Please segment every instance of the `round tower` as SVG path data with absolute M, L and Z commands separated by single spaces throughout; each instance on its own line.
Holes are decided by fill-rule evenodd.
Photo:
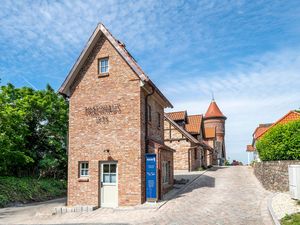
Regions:
M 206 113 L 205 112 L 204 121 L 204 127 L 207 128 L 215 128 L 216 130 L 216 139 L 215 148 L 217 151 L 217 156 L 216 156 L 219 160 L 218 164 L 219 164 L 223 165 L 226 159 L 225 142 L 225 121 L 227 118 L 222 113 L 214 99 L 213 99 L 210 104 Z

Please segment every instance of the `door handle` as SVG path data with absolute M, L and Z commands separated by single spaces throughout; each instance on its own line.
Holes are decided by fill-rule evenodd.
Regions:
M 102 188 L 103 186 L 103 182 L 101 180 L 100 185 Z

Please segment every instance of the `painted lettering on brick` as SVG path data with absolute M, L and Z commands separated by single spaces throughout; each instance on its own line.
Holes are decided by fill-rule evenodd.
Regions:
M 96 117 L 102 115 L 112 115 L 121 113 L 121 108 L 120 104 L 113 104 L 109 105 L 97 105 L 90 107 L 85 107 L 85 114 L 88 116 Z
M 86 116 L 95 117 L 97 125 L 98 124 L 109 124 L 110 121 L 109 116 L 112 115 L 120 114 L 121 112 L 121 108 L 120 104 L 102 105 L 99 104 L 91 107 L 85 107 L 85 114 Z

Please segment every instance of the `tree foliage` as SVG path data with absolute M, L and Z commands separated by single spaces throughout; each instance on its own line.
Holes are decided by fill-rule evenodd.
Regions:
M 28 87 L 16 88 L 11 84 L 0 87 L 0 175 L 11 175 L 18 176 L 27 175 L 61 177 L 65 176 L 67 164 L 66 145 L 66 141 L 68 121 L 68 104 L 63 97 L 59 95 L 48 85 L 45 90 L 34 90 Z
M 257 142 L 256 147 L 259 154 L 260 159 L 264 161 L 281 160 L 300 160 L 300 121 L 294 121 L 283 125 L 277 125 L 270 129 L 262 138 L 262 139 Z

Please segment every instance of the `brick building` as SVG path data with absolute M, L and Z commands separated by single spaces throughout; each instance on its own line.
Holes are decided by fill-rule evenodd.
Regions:
M 213 99 L 210 104 L 204 117 L 204 126 L 208 133 L 209 132 L 213 132 L 214 128 L 215 130 L 215 139 L 209 138 L 207 135 L 206 139 L 207 138 L 206 142 L 213 148 L 214 148 L 214 151 L 212 155 L 212 164 L 217 165 L 224 165 L 226 158 L 225 137 L 225 121 L 227 118 L 223 114 L 219 108 L 215 100 Z
M 59 92 L 69 99 L 68 174 L 68 195 L 67 202 L 68 206 L 81 205 L 89 205 L 101 207 L 110 207 L 136 205 L 145 202 L 145 153 L 157 153 L 157 167 L 158 199 L 173 186 L 173 149 L 164 145 L 164 132 L 163 128 L 164 118 L 164 108 L 173 106 L 143 71 L 126 49 L 124 44 L 114 38 L 103 24 L 99 24 L 93 33 L 84 49 L 59 90 Z
M 226 118 L 222 113 L 213 99 L 205 115 L 187 115 L 187 111 L 171 112 L 165 114 L 165 123 L 164 127 L 165 133 L 165 144 L 177 151 L 174 154 L 174 170 L 186 170 L 190 171 L 195 170 L 201 166 L 207 167 L 213 165 L 224 165 L 226 155 L 225 152 L 225 122 Z

